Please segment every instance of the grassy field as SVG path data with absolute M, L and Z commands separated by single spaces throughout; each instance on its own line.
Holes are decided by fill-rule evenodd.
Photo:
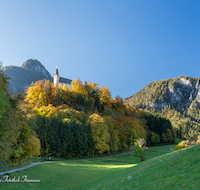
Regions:
M 54 163 L 38 165 L 32 168 L 10 174 L 9 175 L 10 178 L 16 177 L 16 180 L 19 176 L 21 181 L 24 174 L 30 179 L 40 179 L 39 183 L 28 182 L 4 183 L 0 183 L 0 189 L 21 189 L 19 190 L 28 189 L 63 189 L 70 190 L 98 189 L 102 190 L 107 189 L 119 190 L 132 189 L 188 189 L 200 189 L 199 181 L 200 179 L 200 146 L 195 147 L 173 153 L 171 152 L 175 145 L 168 145 L 170 146 L 154 147 L 145 150 L 144 155 L 147 159 L 145 162 L 141 162 L 139 158 L 131 155 L 127 155 L 109 158 L 104 158 L 92 160 L 74 161 L 69 161 L 65 160 Z

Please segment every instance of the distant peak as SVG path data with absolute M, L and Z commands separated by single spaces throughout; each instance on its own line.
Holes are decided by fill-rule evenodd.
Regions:
M 50 75 L 49 73 L 44 66 L 39 61 L 35 59 L 28 59 L 27 61 L 23 63 L 21 67 L 32 71 L 43 73 L 46 77 L 47 79 Z
M 33 66 L 38 65 L 42 65 L 41 62 L 37 61 L 39 60 L 33 59 L 28 59 L 27 61 L 23 63 L 21 67 L 26 67 L 30 65 Z

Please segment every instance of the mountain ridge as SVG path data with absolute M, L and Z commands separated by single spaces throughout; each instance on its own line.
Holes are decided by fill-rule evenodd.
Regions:
M 39 80 L 43 80 L 46 79 L 52 81 L 52 78 L 50 74 L 42 64 L 38 60 L 34 59 L 29 59 L 23 63 L 22 66 L 18 67 L 19 66 L 7 66 L 2 69 L 5 74 L 10 78 L 9 81 L 9 86 L 8 86 L 10 94 L 16 93 L 23 92 L 29 87 L 32 82 L 35 82 Z
M 141 108 L 147 111 L 154 112 L 158 112 L 166 117 L 171 121 L 174 133 L 178 138 L 193 139 L 194 141 L 197 137 L 199 131 L 200 133 L 200 86 L 199 81 L 200 83 L 200 78 L 195 78 L 182 75 L 178 77 L 170 79 L 164 79 L 159 81 L 151 82 L 138 92 L 134 94 L 130 97 L 124 99 L 124 102 L 132 107 Z
M 194 108 L 195 107 L 200 108 L 200 83 L 199 85 L 200 78 L 195 78 L 182 75 L 178 77 L 170 79 L 165 79 L 157 81 L 151 82 L 138 92 L 134 94 L 130 97 L 125 98 L 124 101 L 125 102 L 130 105 L 137 108 L 142 108 L 150 110 L 154 108 L 158 111 L 159 111 L 164 107 L 168 105 L 175 108 L 177 111 L 182 112 L 183 108 L 186 113 L 190 108 Z

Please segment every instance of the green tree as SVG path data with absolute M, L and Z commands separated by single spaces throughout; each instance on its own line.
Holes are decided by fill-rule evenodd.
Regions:
M 0 119 L 1 119 L 4 113 L 8 110 L 10 106 L 9 97 L 7 94 L 8 80 L 9 78 L 5 75 L 4 74 L 1 70 L 0 73 Z
M 160 137 L 157 133 L 155 136 L 156 145 L 157 144 L 161 143 L 160 142 Z
M 152 144 L 156 144 L 156 134 L 153 132 L 151 132 L 151 142 Z
M 162 131 L 162 135 L 161 138 L 162 136 L 162 140 L 165 144 L 168 140 L 166 134 L 163 132 Z
M 171 130 L 169 129 L 167 129 L 166 136 L 167 134 L 168 141 L 172 143 L 173 141 L 174 143 L 174 138 Z

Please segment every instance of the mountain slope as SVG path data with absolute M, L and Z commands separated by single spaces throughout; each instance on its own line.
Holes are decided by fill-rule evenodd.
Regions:
M 52 78 L 50 74 L 40 62 L 34 59 L 29 59 L 24 63 L 23 63 L 21 67 L 13 66 L 7 66 L 3 68 L 4 73 L 10 78 L 9 81 L 9 92 L 12 93 L 17 93 L 22 92 L 26 89 L 27 89 L 29 85 L 33 82 L 40 80 L 46 79 L 52 81 Z
M 155 82 L 151 82 L 140 91 L 132 96 L 124 99 L 124 102 L 128 104 L 133 107 L 140 108 L 151 111 L 156 112 L 160 112 L 160 114 L 165 115 L 171 121 L 174 133 L 178 138 L 185 138 L 191 140 L 195 140 L 200 130 L 200 86 L 199 84 L 200 78 L 193 78 L 186 76 L 179 76 L 178 78 L 168 79 L 157 81 Z
M 154 108 L 159 111 L 164 107 L 168 105 L 175 108 L 177 111 L 182 112 L 184 111 L 187 112 L 189 108 L 200 108 L 200 87 L 199 82 L 200 78 L 193 78 L 186 76 L 181 76 L 177 78 L 176 78 L 157 81 L 152 83 L 153 82 L 150 83 L 140 91 L 132 96 L 124 100 L 126 103 L 134 107 L 141 108 L 150 109 Z

